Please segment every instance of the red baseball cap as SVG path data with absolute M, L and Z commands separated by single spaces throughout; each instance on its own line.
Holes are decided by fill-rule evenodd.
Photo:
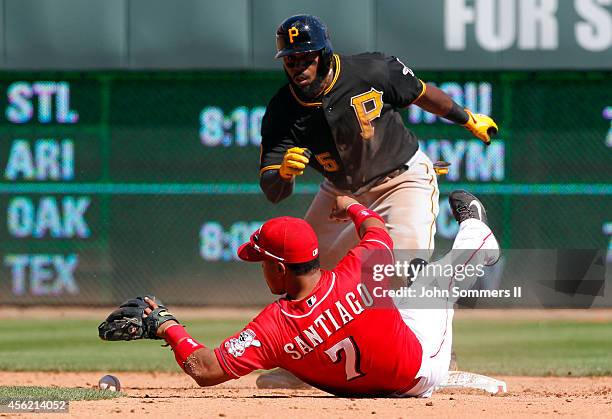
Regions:
M 250 236 L 250 240 L 239 247 L 237 254 L 243 260 L 251 262 L 261 261 L 265 259 L 274 260 L 286 263 L 304 263 L 315 259 L 318 254 L 318 241 L 315 233 L 311 226 L 303 219 L 285 216 L 269 220 Z

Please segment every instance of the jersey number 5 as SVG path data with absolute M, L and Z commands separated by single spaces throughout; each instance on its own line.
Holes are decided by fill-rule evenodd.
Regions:
M 345 361 L 345 369 L 347 382 L 366 374 L 360 371 L 360 355 L 358 347 L 352 336 L 343 339 L 325 351 L 333 363 L 339 363 L 342 359 L 341 351 L 344 351 L 346 360 Z
M 335 172 L 339 170 L 339 166 L 337 162 L 332 157 L 330 152 L 325 152 L 323 153 L 317 154 L 315 157 L 319 163 L 323 167 L 325 171 L 330 172 Z
M 351 100 L 351 105 L 355 112 L 361 128 L 361 135 L 364 140 L 368 140 L 372 138 L 374 134 L 374 128 L 370 122 L 381 116 L 383 105 L 382 97 L 384 93 L 372 88 L 369 91 L 352 97 Z

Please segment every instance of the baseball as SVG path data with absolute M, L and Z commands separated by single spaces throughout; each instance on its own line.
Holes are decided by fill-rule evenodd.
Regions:
M 106 390 L 114 392 L 116 391 L 120 391 L 121 387 L 120 382 L 118 378 L 112 375 L 104 375 L 99 381 L 98 385 L 101 390 Z

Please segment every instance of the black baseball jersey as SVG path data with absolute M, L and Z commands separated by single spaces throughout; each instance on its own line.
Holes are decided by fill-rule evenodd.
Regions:
M 425 85 L 398 58 L 377 53 L 365 53 L 352 56 L 334 56 L 335 70 L 332 82 L 325 91 L 320 102 L 305 102 L 298 96 L 289 83 L 281 88 L 268 104 L 262 124 L 262 140 L 260 174 L 279 168 L 286 150 L 295 146 L 308 148 L 312 153 L 309 165 L 320 172 L 338 188 L 358 194 L 365 191 L 386 175 L 405 164 L 418 150 L 417 136 L 405 127 L 398 109 L 408 106 L 425 92 Z

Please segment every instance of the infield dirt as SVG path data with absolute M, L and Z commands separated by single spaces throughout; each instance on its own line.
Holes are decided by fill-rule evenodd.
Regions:
M 431 399 L 357 399 L 337 398 L 316 390 L 258 390 L 255 385 L 256 373 L 212 388 L 199 388 L 188 376 L 178 373 L 142 373 L 102 371 L 98 372 L 0 372 L 0 385 L 19 385 L 94 388 L 102 375 L 113 374 L 119 378 L 126 396 L 118 399 L 71 402 L 70 417 L 135 417 L 147 414 L 159 417 L 239 417 L 260 418 L 283 417 L 303 418 L 326 417 L 390 417 L 394 418 L 433 417 L 527 417 L 560 415 L 564 416 L 608 418 L 612 417 L 612 377 L 542 377 L 496 376 L 508 383 L 508 394 L 493 396 L 477 391 L 448 389 L 435 393 Z M 611 323 L 612 310 L 585 310 L 493 311 L 476 310 L 457 312 L 459 318 L 526 318 L 531 319 L 562 318 Z M 109 309 L 79 309 L 48 307 L 31 309 L 15 308 L 2 308 L 0 312 L 5 319 L 26 318 L 103 318 Z M 255 314 L 257 310 L 176 309 L 185 317 L 228 318 L 244 318 Z M 64 415 L 50 414 L 49 418 L 58 418 Z M 4 412 L 0 417 L 11 417 Z M 38 413 L 35 418 L 46 417 Z
M 316 390 L 258 390 L 255 386 L 256 374 L 212 388 L 200 388 L 186 375 L 167 373 L 114 373 L 121 381 L 126 396 L 118 399 L 70 402 L 70 417 L 134 417 L 150 414 L 160 417 L 240 417 L 259 418 L 282 417 L 308 418 L 321 417 L 449 417 L 523 417 L 561 415 L 565 416 L 609 418 L 612 411 L 612 377 L 579 377 L 575 378 L 541 377 L 498 377 L 507 381 L 508 393 L 496 396 L 468 390 L 446 390 L 435 393 L 431 399 L 358 399 L 336 398 Z M 95 373 L 3 372 L 0 376 L 0 385 L 17 385 L 94 387 L 101 376 L 110 372 Z M 50 418 L 59 418 L 59 414 L 49 414 Z M 38 419 L 46 415 L 37 414 Z

